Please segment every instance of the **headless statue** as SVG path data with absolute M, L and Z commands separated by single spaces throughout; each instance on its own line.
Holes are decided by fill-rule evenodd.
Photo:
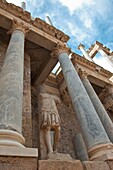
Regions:
M 47 149 L 47 153 L 50 154 L 54 152 L 57 152 L 57 147 L 60 136 L 60 123 L 61 123 L 58 111 L 56 106 L 59 102 L 60 104 L 60 98 L 59 100 L 58 96 L 54 95 L 49 95 L 51 94 L 46 93 L 44 86 L 41 86 L 40 91 L 40 103 L 41 119 L 41 128 L 44 132 L 44 138 Z M 53 145 L 52 147 L 51 136 L 50 131 L 53 130 L 54 130 L 54 140 Z

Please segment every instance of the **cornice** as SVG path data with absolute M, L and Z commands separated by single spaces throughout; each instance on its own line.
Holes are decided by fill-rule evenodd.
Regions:
M 95 70 L 96 65 L 94 65 L 96 64 L 88 60 L 83 57 L 79 56 L 78 54 L 72 53 L 72 59 L 71 59 L 73 64 L 76 65 L 76 63 L 80 64 L 92 70 Z
M 66 35 L 61 31 L 55 28 L 55 27 L 48 24 L 44 21 L 39 18 L 35 18 L 35 20 L 32 20 L 32 24 L 39 29 L 42 30 L 47 33 L 62 41 L 63 42 L 67 42 L 69 40 L 69 36 Z
M 91 47 L 89 48 L 87 52 L 90 53 L 95 47 L 96 46 L 100 47 L 108 56 L 111 56 L 113 53 L 113 52 L 110 52 L 112 51 L 101 43 L 97 41 L 96 40 L 95 44 L 91 45 Z M 98 51 L 97 49 L 96 51 Z
M 96 64 L 95 63 L 88 60 L 82 57 L 77 54 L 73 53 L 72 56 L 72 60 L 71 58 L 73 65 L 76 65 L 77 63 L 93 71 L 97 72 L 97 73 L 102 75 L 106 77 L 108 77 L 109 75 L 109 77 L 113 75 L 112 73 L 106 70 L 102 67 Z
M 3 11 L 4 10 L 9 13 L 23 20 L 37 28 L 45 32 L 54 37 L 63 42 L 67 42 L 68 41 L 70 37 L 69 36 L 65 34 L 61 31 L 55 28 L 55 27 L 48 24 L 44 21 L 38 18 L 32 19 L 31 15 L 28 11 L 24 11 L 22 8 L 15 5 L 11 3 L 8 3 L 4 0 L 0 0 L 0 7 Z

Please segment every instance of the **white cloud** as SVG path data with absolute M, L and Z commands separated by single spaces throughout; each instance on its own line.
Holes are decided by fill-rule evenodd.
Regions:
M 71 23 L 68 23 L 68 29 L 69 33 L 75 37 L 77 43 L 79 43 L 86 42 L 86 40 L 88 45 L 88 41 L 89 42 L 92 37 L 93 39 L 93 35 L 89 34 L 85 29 L 81 28 L 79 27 L 81 26 L 77 27 L 79 26 Z
M 80 19 L 86 28 L 87 29 L 92 29 L 92 27 L 93 23 L 92 18 L 90 14 L 91 13 L 85 12 L 81 12 L 79 16 Z
M 18 6 L 22 6 L 21 5 L 22 0 L 6 0 L 7 2 L 12 3 Z
M 92 28 L 92 20 L 87 18 L 84 22 L 84 26 L 89 29 L 90 28 Z
M 69 10 L 71 14 L 73 14 L 75 10 L 79 9 L 83 7 L 83 5 L 90 5 L 94 3 L 93 0 L 58 0 L 60 1 L 62 5 L 66 6 Z

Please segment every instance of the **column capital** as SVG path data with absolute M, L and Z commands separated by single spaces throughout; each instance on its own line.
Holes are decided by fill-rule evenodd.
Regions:
M 88 73 L 85 71 L 81 69 L 78 70 L 78 75 L 79 75 L 81 79 L 87 79 Z
M 109 84 L 105 86 L 106 93 L 107 91 L 108 93 L 108 94 L 112 95 L 113 93 L 113 85 Z
M 84 45 L 80 43 L 78 47 L 79 51 L 80 49 L 86 47 Z
M 59 43 L 58 43 L 51 54 L 51 56 L 55 58 L 59 56 L 59 54 L 63 53 L 67 53 L 69 55 L 71 53 L 71 49 L 66 46 L 66 44 L 63 44 L 63 45 Z
M 11 28 L 8 32 L 8 34 L 12 34 L 15 30 L 19 30 L 23 32 L 25 34 L 29 32 L 30 28 L 23 23 L 24 22 L 19 22 L 15 19 L 13 19 L 12 23 L 12 27 Z

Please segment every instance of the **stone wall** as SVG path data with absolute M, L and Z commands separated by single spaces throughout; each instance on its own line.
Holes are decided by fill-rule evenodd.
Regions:
M 77 121 L 75 112 L 71 109 L 68 107 L 62 102 L 61 104 L 57 105 L 57 106 L 59 113 L 59 114 L 61 118 L 61 137 L 59 142 L 58 151 L 58 152 L 63 153 L 68 153 L 73 157 L 71 158 L 76 158 L 76 152 L 74 144 L 74 141 L 76 133 L 81 132 L 80 129 L 80 128 Z
M 72 105 L 70 109 L 63 101 L 61 97 L 61 103 L 57 105 L 57 107 L 61 120 L 61 135 L 58 147 L 58 152 L 61 153 L 66 153 L 71 155 L 73 157 L 71 158 L 76 158 L 76 153 L 74 143 L 75 135 L 79 132 L 81 132 L 78 121 L 77 120 L 75 112 L 73 110 Z M 44 141 L 43 139 L 42 141 L 43 136 L 43 132 L 41 131 L 40 130 L 39 123 L 40 119 L 40 115 L 38 113 L 38 87 L 36 86 L 34 87 L 32 87 L 32 131 L 33 147 L 38 147 L 40 151 L 42 147 L 43 148 L 43 152 L 46 152 L 46 147 Z M 47 91 L 49 89 L 49 92 L 53 93 L 55 95 L 56 91 L 55 89 L 55 94 L 53 90 L 53 84 L 52 86 L 48 86 L 48 89 L 46 84 Z M 40 158 L 43 159 L 45 159 L 46 158 L 45 153 L 42 154 Z M 40 138 L 39 135 L 39 130 L 40 132 Z M 51 91 L 50 89 L 51 87 L 52 89 Z M 60 95 L 60 92 L 59 93 Z
M 30 56 L 26 55 L 25 54 L 24 63 L 24 77 L 23 92 L 23 110 L 22 119 L 23 117 L 22 122 L 22 132 L 25 139 L 25 146 L 28 147 L 32 147 L 32 122 L 31 107 L 31 76 L 30 61 Z
M 37 158 L 27 157 L 17 157 L 19 156 L 13 157 L 4 157 L 6 156 L 2 157 L 1 155 L 0 160 L 0 170 L 37 170 Z
M 31 97 L 32 111 L 32 146 L 35 148 L 39 148 L 39 121 L 38 106 L 38 95 L 37 86 L 33 86 L 31 89 Z
M 112 170 L 113 168 L 113 161 L 108 161 L 104 162 L 100 161 L 88 161 L 80 162 L 79 160 L 65 161 L 54 161 L 56 160 L 52 161 L 54 160 L 50 161 L 52 160 L 48 161 L 44 160 L 45 161 L 40 160 L 42 161 L 39 161 L 38 166 L 39 164 L 38 170 Z

